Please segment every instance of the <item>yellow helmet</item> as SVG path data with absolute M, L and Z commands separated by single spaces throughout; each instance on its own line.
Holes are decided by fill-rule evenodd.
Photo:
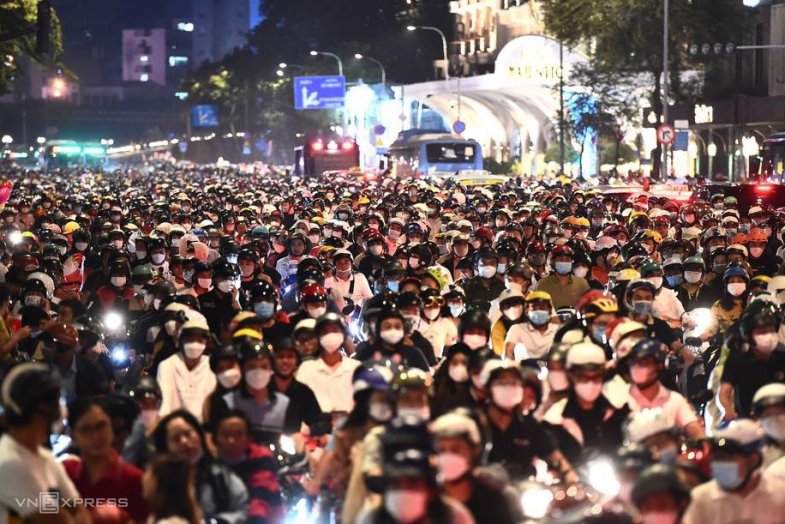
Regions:
M 63 230 L 63 234 L 68 235 L 81 228 L 80 224 L 74 221 L 69 221 L 64 225 Z

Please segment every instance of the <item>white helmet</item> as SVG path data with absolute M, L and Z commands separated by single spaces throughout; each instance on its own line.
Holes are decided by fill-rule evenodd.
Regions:
M 467 416 L 454 413 L 449 413 L 439 417 L 435 420 L 431 429 L 436 438 L 440 438 L 455 437 L 459 436 L 464 437 L 471 443 L 475 445 L 479 445 L 481 441 L 480 434 L 478 427 L 474 420 Z
M 674 420 L 670 417 L 660 408 L 647 408 L 632 414 L 629 418 L 625 428 L 626 440 L 630 443 L 640 443 L 644 440 L 659 433 L 668 432 L 672 431 L 675 426 Z
M 30 274 L 27 278 L 29 280 L 37 280 L 41 281 L 45 285 L 47 298 L 51 300 L 55 287 L 53 279 L 47 274 L 41 271 L 37 271 Z
M 780 304 L 785 303 L 785 275 L 778 275 L 773 277 L 768 284 L 767 289 L 770 293 L 775 303 Z
M 715 448 L 726 448 L 733 452 L 746 453 L 757 451 L 763 442 L 764 433 L 759 423 L 751 419 L 738 419 L 730 422 L 726 427 L 714 431 L 712 437 L 712 443 Z
M 569 370 L 573 368 L 603 368 L 606 362 L 605 351 L 599 346 L 590 342 L 584 342 L 573 345 L 568 351 L 566 359 L 566 368 Z

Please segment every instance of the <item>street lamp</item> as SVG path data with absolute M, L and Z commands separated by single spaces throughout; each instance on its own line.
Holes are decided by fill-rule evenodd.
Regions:
M 283 70 L 279 69 L 276 71 L 276 75 L 279 77 L 283 77 L 285 74 Z
M 9 135 L 3 135 L 0 141 L 7 146 L 8 145 L 12 143 L 13 141 L 12 137 Z
M 445 64 L 445 80 L 449 80 L 449 65 L 447 51 L 447 40 L 445 34 L 439 29 L 435 27 L 429 26 L 416 26 L 410 25 L 405 28 L 409 31 L 422 30 L 427 30 L 437 32 L 440 36 L 442 40 L 443 52 L 443 57 Z
M 386 86 L 386 73 L 385 69 L 383 65 L 379 60 L 372 57 L 366 56 L 359 53 L 354 54 L 354 58 L 359 60 L 364 59 L 371 61 L 378 65 L 381 71 L 381 81 L 383 88 Z
M 309 55 L 314 56 L 321 55 L 328 56 L 335 59 L 337 61 L 338 65 L 339 76 L 343 76 L 343 65 L 340 57 L 334 53 L 311 50 Z

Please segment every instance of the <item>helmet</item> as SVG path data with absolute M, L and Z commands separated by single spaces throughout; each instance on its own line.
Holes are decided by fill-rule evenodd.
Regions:
M 60 344 L 69 348 L 70 349 L 76 348 L 79 344 L 79 340 L 77 331 L 71 324 L 57 323 L 49 326 L 45 331 L 50 341 L 56 344 Z
M 184 323 L 183 324 L 180 330 L 179 339 L 180 341 L 191 336 L 200 336 L 208 337 L 210 333 L 209 326 L 205 320 L 197 319 L 199 320 L 189 320 Z
M 752 228 L 749 233 L 747 237 L 749 242 L 762 243 L 768 243 L 768 237 L 763 229 L 759 228 Z
M 669 493 L 678 500 L 688 501 L 690 498 L 690 491 L 681 480 L 674 467 L 663 464 L 655 464 L 645 469 L 638 478 L 633 487 L 631 494 L 631 498 L 634 504 L 639 507 L 651 496 L 658 493 Z
M 300 291 L 299 300 L 302 303 L 327 302 L 328 294 L 325 288 L 319 284 L 311 283 L 313 284 L 308 284 Z
M 626 424 L 625 429 L 626 441 L 632 443 L 641 443 L 648 438 L 661 433 L 672 432 L 675 427 L 675 421 L 664 411 L 660 408 L 646 408 L 632 414 Z
M 60 380 L 56 374 L 50 370 L 48 366 L 40 363 L 22 363 L 12 368 L 5 377 L 0 392 L 0 399 L 5 410 L 9 417 L 9 423 L 19 422 L 24 423 L 28 421 L 30 417 L 40 409 L 41 404 L 46 405 L 53 417 L 59 414 Z
M 468 416 L 453 412 L 438 417 L 434 422 L 431 428 L 432 432 L 436 438 L 445 438 L 456 437 L 463 438 L 475 446 L 479 446 L 481 441 L 479 428 L 474 420 Z
M 749 282 L 750 278 L 746 270 L 740 266 L 736 265 L 732 265 L 728 267 L 723 275 L 723 282 L 727 281 L 730 277 L 741 277 Z
M 661 272 L 662 270 L 662 266 L 655 262 L 647 262 L 641 266 L 640 271 L 641 277 L 645 278 L 650 275 L 658 271 Z
M 240 365 L 251 359 L 264 358 L 273 359 L 273 345 L 270 343 L 263 340 L 249 340 L 242 343 L 238 348 Z
M 619 312 L 618 305 L 614 296 L 610 293 L 598 290 L 592 290 L 583 295 L 577 307 L 579 317 L 585 320 L 589 320 L 605 313 L 611 313 L 615 314 Z
M 261 280 L 254 283 L 249 291 L 250 302 L 255 303 L 263 300 L 267 300 L 277 302 L 278 298 L 277 289 L 267 282 Z
M 650 450 L 647 446 L 637 443 L 629 443 L 617 449 L 614 457 L 614 461 L 618 468 L 622 469 L 640 471 L 655 463 Z
M 146 375 L 140 377 L 136 383 L 129 392 L 130 397 L 139 401 L 144 398 L 151 397 L 159 399 L 162 397 L 158 383 L 153 376 Z
M 683 264 L 686 270 L 689 266 L 700 266 L 701 270 L 705 270 L 705 265 L 703 259 L 699 256 L 692 256 L 684 259 Z
M 664 362 L 667 353 L 663 344 L 663 343 L 658 340 L 649 338 L 644 338 L 636 343 L 631 349 L 627 357 L 632 360 L 648 357 L 653 357 L 660 362 Z
M 372 367 L 360 366 L 354 372 L 352 380 L 353 391 L 355 395 L 362 391 L 387 391 L 388 387 L 388 384 L 383 375 L 376 369 Z
M 763 441 L 764 435 L 763 431 L 759 423 L 750 419 L 737 419 L 732 421 L 726 426 L 715 430 L 711 441 L 713 449 L 725 449 L 733 453 L 747 454 L 758 450 Z
M 469 329 L 482 329 L 490 338 L 491 326 L 491 322 L 489 316 L 483 310 L 473 309 L 463 314 L 460 318 L 458 329 L 459 338 L 462 338 L 465 332 Z
M 561 245 L 554 248 L 551 252 L 551 258 L 559 256 L 568 256 L 572 258 L 574 255 L 573 249 L 566 245 Z
M 751 340 L 754 328 L 765 326 L 773 326 L 775 331 L 779 330 L 781 323 L 781 313 L 775 305 L 765 300 L 755 300 L 747 306 L 741 317 L 741 334 L 744 339 Z
M 777 383 L 770 383 L 758 389 L 753 398 L 753 411 L 756 416 L 760 416 L 766 407 L 771 406 L 785 406 L 785 384 Z
M 412 388 L 421 389 L 428 389 L 432 382 L 431 377 L 422 370 L 415 368 L 411 368 L 397 374 L 393 379 L 390 385 L 391 392 L 394 396 L 398 396 L 407 390 Z
M 333 312 L 329 312 L 316 319 L 316 324 L 315 329 L 317 333 L 321 332 L 324 327 L 328 325 L 336 325 L 341 328 L 342 332 L 346 332 L 346 324 L 343 316 Z
M 411 306 L 422 307 L 422 301 L 420 297 L 415 293 L 411 292 L 404 292 L 397 296 L 395 300 L 395 304 L 398 309 Z
M 210 358 L 210 366 L 211 370 L 215 373 L 217 369 L 217 365 L 220 360 L 231 358 L 234 359 L 239 360 L 239 353 L 237 348 L 231 344 L 227 344 L 220 347 L 216 350 L 211 353 Z
M 599 370 L 604 369 L 606 359 L 604 350 L 599 346 L 590 342 L 574 344 L 567 353 L 566 366 L 568 370 L 574 369 L 581 370 Z

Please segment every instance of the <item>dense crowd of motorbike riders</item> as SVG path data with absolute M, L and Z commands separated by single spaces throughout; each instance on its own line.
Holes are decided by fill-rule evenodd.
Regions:
M 269 523 L 332 519 L 348 523 L 507 523 L 518 522 L 785 523 L 785 329 L 781 304 L 785 303 L 785 214 L 763 204 L 740 210 L 734 197 L 697 191 L 689 203 L 641 193 L 622 200 L 574 185 L 516 184 L 468 188 L 443 182 L 336 177 L 296 180 L 206 168 L 189 170 L 162 169 L 116 173 L 10 173 L 13 189 L 0 214 L 0 348 L 2 431 L 0 442 L 0 524 L 22 520 L 46 524 L 65 522 Z

